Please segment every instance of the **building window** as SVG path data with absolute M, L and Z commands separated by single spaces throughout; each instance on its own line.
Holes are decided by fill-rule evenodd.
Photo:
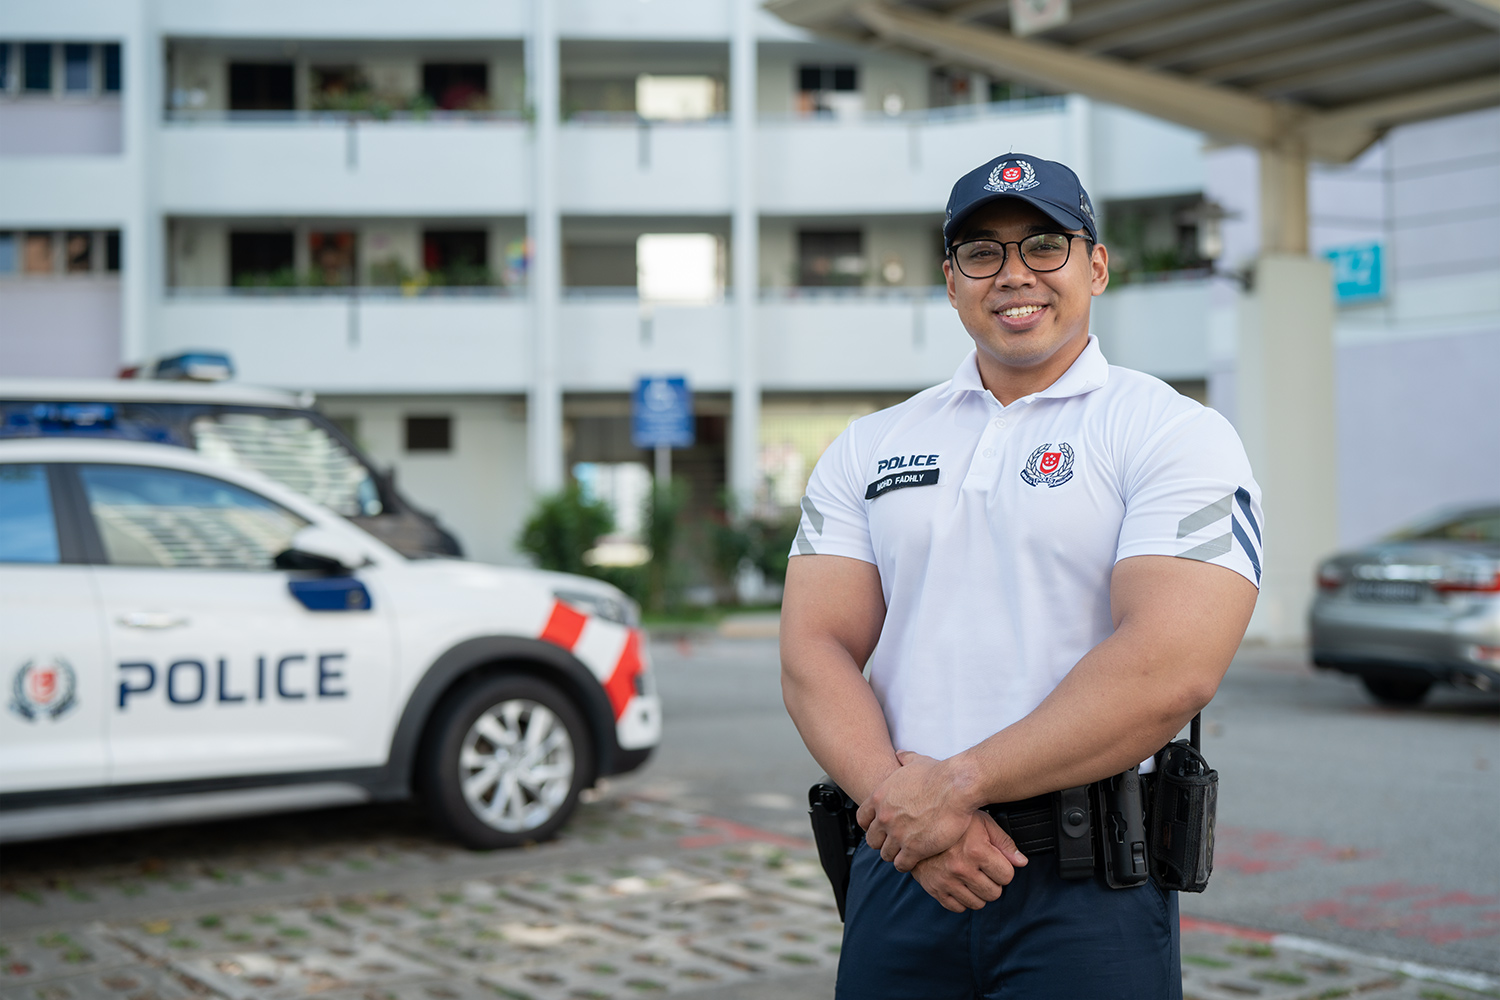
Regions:
M 85 44 L 64 44 L 63 49 L 63 70 L 64 90 L 70 93 L 87 93 L 93 90 L 92 57 L 92 46 Z
M 489 234 L 484 230 L 425 230 L 423 234 L 423 267 L 433 285 L 475 286 L 493 284 L 493 280 L 488 264 L 488 250 Z
M 488 66 L 482 63 L 426 63 L 422 69 L 423 95 L 438 108 L 446 110 L 482 110 L 489 107 Z
M 452 452 L 452 418 L 448 416 L 407 416 L 405 420 L 405 451 L 410 452 Z
M 93 234 L 88 232 L 75 231 L 65 234 L 65 268 L 68 273 L 87 273 L 93 269 Z
M 323 285 L 333 287 L 353 286 L 356 282 L 356 240 L 353 231 L 313 232 L 309 234 L 309 247 L 314 281 Z
M 0 40 L 0 93 L 6 92 L 12 89 L 11 74 L 11 44 Z
M 798 87 L 797 110 L 803 114 L 833 114 L 841 117 L 854 116 L 863 110 L 863 99 L 859 92 L 857 67 L 853 65 L 801 65 L 798 70 Z
M 10 274 L 15 272 L 17 265 L 17 251 L 16 234 L 12 232 L 0 232 L 0 275 Z
M 105 248 L 104 261 L 106 273 L 118 273 L 121 269 L 121 244 L 120 233 L 117 229 L 105 232 L 104 244 Z
M 102 90 L 107 93 L 119 93 L 122 88 L 121 47 L 116 43 L 103 45 L 101 50 L 102 60 Z
M 22 267 L 24 274 L 50 274 L 54 272 L 53 234 L 49 232 L 27 232 L 24 237 Z
M 236 287 L 294 283 L 294 234 L 290 231 L 230 232 L 230 282 Z
M 862 252 L 862 231 L 857 230 L 803 230 L 798 232 L 798 285 L 805 286 L 859 285 L 863 283 L 867 265 Z
M 33 93 L 50 93 L 52 89 L 52 45 L 45 43 L 31 43 L 22 45 L 22 86 L 25 91 Z
M 289 62 L 267 63 L 233 62 L 229 66 L 230 111 L 289 111 L 295 108 L 294 64 Z

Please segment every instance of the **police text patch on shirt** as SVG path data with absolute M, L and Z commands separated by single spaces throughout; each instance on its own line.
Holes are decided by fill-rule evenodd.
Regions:
M 868 485 L 865 496 L 865 500 L 871 500 L 900 488 L 917 486 L 934 485 L 938 483 L 940 469 L 935 468 L 923 469 L 897 473 L 883 477 Z

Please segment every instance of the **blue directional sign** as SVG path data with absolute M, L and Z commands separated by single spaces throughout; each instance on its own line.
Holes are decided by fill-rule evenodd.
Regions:
M 632 442 L 637 448 L 652 449 L 661 446 L 684 448 L 694 444 L 695 436 L 692 395 L 686 379 L 682 377 L 644 377 L 639 380 L 632 401 Z
M 1333 267 L 1335 296 L 1339 303 L 1357 302 L 1379 298 L 1383 293 L 1382 256 L 1381 247 L 1378 243 L 1365 243 L 1329 249 L 1326 254 Z

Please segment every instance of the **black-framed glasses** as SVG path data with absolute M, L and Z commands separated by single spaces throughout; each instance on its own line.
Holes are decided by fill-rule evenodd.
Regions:
M 1004 267 L 1009 245 L 1016 245 L 1023 265 L 1035 272 L 1043 273 L 1062 269 L 1069 260 L 1073 238 L 1082 239 L 1092 245 L 1093 241 L 1086 235 L 1061 232 L 1035 233 L 1020 241 L 1000 241 L 985 239 L 970 240 L 950 246 L 949 253 L 960 272 L 971 279 L 986 279 L 996 276 Z

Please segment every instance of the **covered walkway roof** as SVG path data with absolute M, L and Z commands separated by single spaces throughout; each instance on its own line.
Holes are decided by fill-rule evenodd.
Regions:
M 1072 0 L 1068 19 L 1030 34 L 1012 30 L 1010 0 L 767 0 L 767 9 L 788 21 L 827 36 L 897 48 L 981 70 L 1023 84 L 1081 94 L 1133 108 L 1201 131 L 1215 138 L 1327 162 L 1347 162 L 1396 124 L 1500 104 L 1500 0 Z M 1033 9 L 1061 8 L 1060 0 L 1022 0 Z

